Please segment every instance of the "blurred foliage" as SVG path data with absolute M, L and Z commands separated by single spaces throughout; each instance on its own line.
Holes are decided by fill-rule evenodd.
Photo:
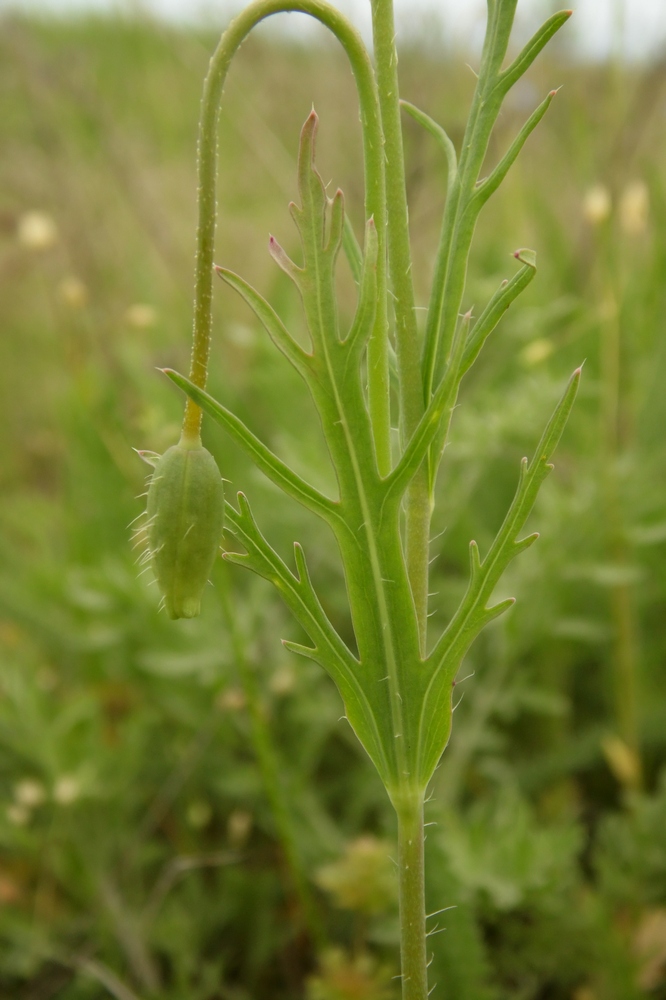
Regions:
M 162 450 L 175 440 L 182 402 L 154 367 L 185 367 L 189 349 L 196 123 L 201 82 L 215 36 L 122 19 L 48 23 L 3 18 L 0 40 L 0 285 L 4 321 L 0 352 L 0 540 L 0 997 L 8 999 L 281 1000 L 396 996 L 396 914 L 388 857 L 395 834 L 384 792 L 343 720 L 337 692 L 318 668 L 287 653 L 277 640 L 298 631 L 266 584 L 219 567 L 200 620 L 172 623 L 157 614 L 156 589 L 137 577 L 127 526 L 141 510 L 144 470 L 132 447 Z M 503 322 L 465 386 L 444 471 L 433 548 L 433 629 L 441 628 L 466 581 L 468 541 L 488 544 L 514 490 L 520 456 L 529 453 L 566 373 L 586 358 L 583 389 L 534 520 L 542 538 L 502 585 L 519 599 L 512 616 L 482 636 L 462 666 L 453 738 L 433 783 L 427 844 L 429 909 L 431 930 L 433 995 L 466 1000 L 616 1000 L 666 997 L 666 393 L 666 182 L 666 66 L 574 65 L 563 44 L 513 92 L 488 155 L 493 161 L 544 92 L 567 84 L 480 226 L 466 299 L 479 310 L 513 266 L 509 254 L 520 245 L 539 253 L 538 279 Z M 320 169 L 345 190 L 352 220 L 361 228 L 360 146 L 351 79 L 339 53 L 317 35 L 315 49 L 261 30 L 232 71 L 222 116 L 219 257 L 267 294 L 294 328 L 299 305 L 264 251 L 268 232 L 291 239 L 286 202 L 295 194 L 294 157 L 299 127 L 314 101 L 321 120 Z M 331 483 L 319 429 L 301 388 L 240 301 L 221 285 L 217 293 L 211 390 L 319 485 Z M 207 442 L 231 486 L 248 492 L 259 521 L 287 559 L 295 537 L 307 545 L 311 568 L 331 620 L 351 639 L 341 573 L 332 541 L 254 471 L 218 428 L 206 425 Z M 401 54 L 402 94 L 436 117 L 459 142 L 473 80 L 467 60 L 417 32 Z M 443 197 L 444 167 L 428 135 L 404 121 L 417 294 L 425 290 Z M 341 268 L 342 308 L 353 308 L 352 281 Z

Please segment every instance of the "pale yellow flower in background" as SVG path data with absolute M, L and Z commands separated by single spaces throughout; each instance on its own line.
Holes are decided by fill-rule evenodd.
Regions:
M 24 213 L 19 219 L 17 226 L 17 237 L 20 244 L 25 247 L 32 250 L 42 250 L 49 249 L 58 242 L 58 230 L 54 219 L 45 212 L 35 210 Z
M 525 367 L 532 367 L 546 360 L 553 353 L 554 347 L 553 342 L 545 338 L 537 338 L 528 343 L 521 351 L 519 356 L 522 363 Z
M 31 809 L 43 803 L 46 797 L 46 791 L 43 785 L 35 779 L 24 779 L 16 784 L 14 791 L 14 796 L 15 800 L 20 806 Z
M 634 180 L 625 187 L 620 197 L 618 209 L 621 229 L 629 236 L 638 236 L 645 232 L 649 217 L 649 191 L 645 182 L 641 180 Z
M 129 307 L 126 312 L 125 317 L 128 324 L 138 329 L 147 329 L 153 327 L 157 321 L 157 312 L 153 306 L 147 304 L 137 303 Z
M 60 805 L 69 805 L 76 801 L 80 796 L 81 792 L 81 784 L 77 777 L 70 775 L 63 775 L 56 781 L 53 791 L 53 799 Z
M 589 188 L 585 193 L 583 199 L 582 208 L 583 216 L 587 222 L 593 225 L 599 225 L 608 219 L 611 213 L 612 208 L 611 193 L 605 185 L 598 183 Z

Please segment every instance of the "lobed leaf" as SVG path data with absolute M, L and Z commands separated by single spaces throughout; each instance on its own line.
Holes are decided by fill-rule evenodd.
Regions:
M 234 534 L 247 553 L 224 552 L 224 560 L 250 569 L 273 584 L 292 613 L 315 645 L 311 647 L 283 640 L 286 647 L 319 663 L 330 675 L 336 684 L 344 701 L 347 719 L 377 768 L 383 780 L 387 781 L 390 769 L 375 712 L 358 677 L 360 665 L 327 618 L 312 584 L 301 546 L 295 543 L 294 550 L 298 576 L 294 575 L 264 537 L 256 524 L 246 497 L 238 493 L 239 511 L 227 502 L 225 512 Z
M 549 462 L 560 438 L 574 402 L 581 375 L 580 367 L 572 375 L 565 391 L 547 425 L 531 462 L 523 459 L 517 491 L 503 523 L 485 559 L 481 562 L 475 541 L 470 543 L 470 579 L 465 596 L 452 620 L 427 659 L 434 669 L 423 700 L 419 731 L 419 769 L 423 781 L 428 781 L 448 740 L 450 725 L 452 683 L 464 654 L 485 625 L 513 604 L 513 599 L 508 599 L 492 607 L 486 606 L 501 576 L 513 558 L 530 546 L 539 537 L 535 533 L 517 541 L 517 536 L 524 525 L 534 505 L 541 484 L 552 469 Z

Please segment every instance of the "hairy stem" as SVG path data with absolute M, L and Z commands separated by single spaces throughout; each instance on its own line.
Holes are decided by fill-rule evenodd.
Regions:
M 385 229 L 386 207 L 381 126 L 373 70 L 366 50 L 357 32 L 335 8 L 323 0 L 256 0 L 233 20 L 223 35 L 211 61 L 204 87 L 198 144 L 198 219 L 196 243 L 194 322 L 190 379 L 199 388 L 205 388 L 212 326 L 212 289 L 216 220 L 217 130 L 222 92 L 231 61 L 248 34 L 263 19 L 280 12 L 301 12 L 318 20 L 331 30 L 346 51 L 356 82 L 360 106 L 364 149 L 366 216 L 375 218 L 379 251 L 377 270 L 378 304 L 374 330 L 370 341 L 368 375 L 373 433 L 378 457 L 388 453 L 390 438 L 390 422 L 388 416 L 388 363 L 381 361 L 382 351 L 387 357 L 386 284 L 386 242 Z M 201 423 L 201 412 L 197 404 L 187 400 L 182 433 L 189 437 L 198 437 Z
M 388 212 L 387 231 L 389 274 L 394 305 L 396 350 L 399 376 L 400 428 L 403 443 L 410 438 L 423 413 L 424 401 L 420 367 L 414 293 L 411 269 L 411 257 L 400 110 L 393 0 L 372 0 L 373 30 L 377 80 L 385 147 L 385 163 Z M 405 531 L 407 568 L 419 626 L 421 653 L 425 655 L 428 579 L 428 541 L 430 517 L 430 504 L 425 464 L 415 476 L 410 486 L 405 507 L 406 526 Z M 384 475 L 389 469 L 380 470 Z
M 399 893 L 401 936 L 401 971 L 403 1000 L 426 1000 L 428 993 L 427 974 L 425 909 L 423 793 L 414 791 L 394 801 L 398 819 L 399 859 Z

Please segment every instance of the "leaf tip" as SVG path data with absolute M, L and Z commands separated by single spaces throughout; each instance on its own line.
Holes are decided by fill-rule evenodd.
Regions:
M 302 151 L 308 148 L 309 158 L 312 162 L 314 155 L 314 145 L 313 141 L 317 130 L 319 118 L 313 105 L 311 110 L 303 125 L 301 132 L 301 137 Z
M 536 251 L 529 248 L 524 247 L 516 250 L 512 255 L 515 259 L 528 266 L 536 269 Z
M 576 368 L 570 377 L 567 389 L 567 393 L 573 390 L 573 395 L 577 394 L 578 388 L 582 375 L 583 364 L 582 364 Z

